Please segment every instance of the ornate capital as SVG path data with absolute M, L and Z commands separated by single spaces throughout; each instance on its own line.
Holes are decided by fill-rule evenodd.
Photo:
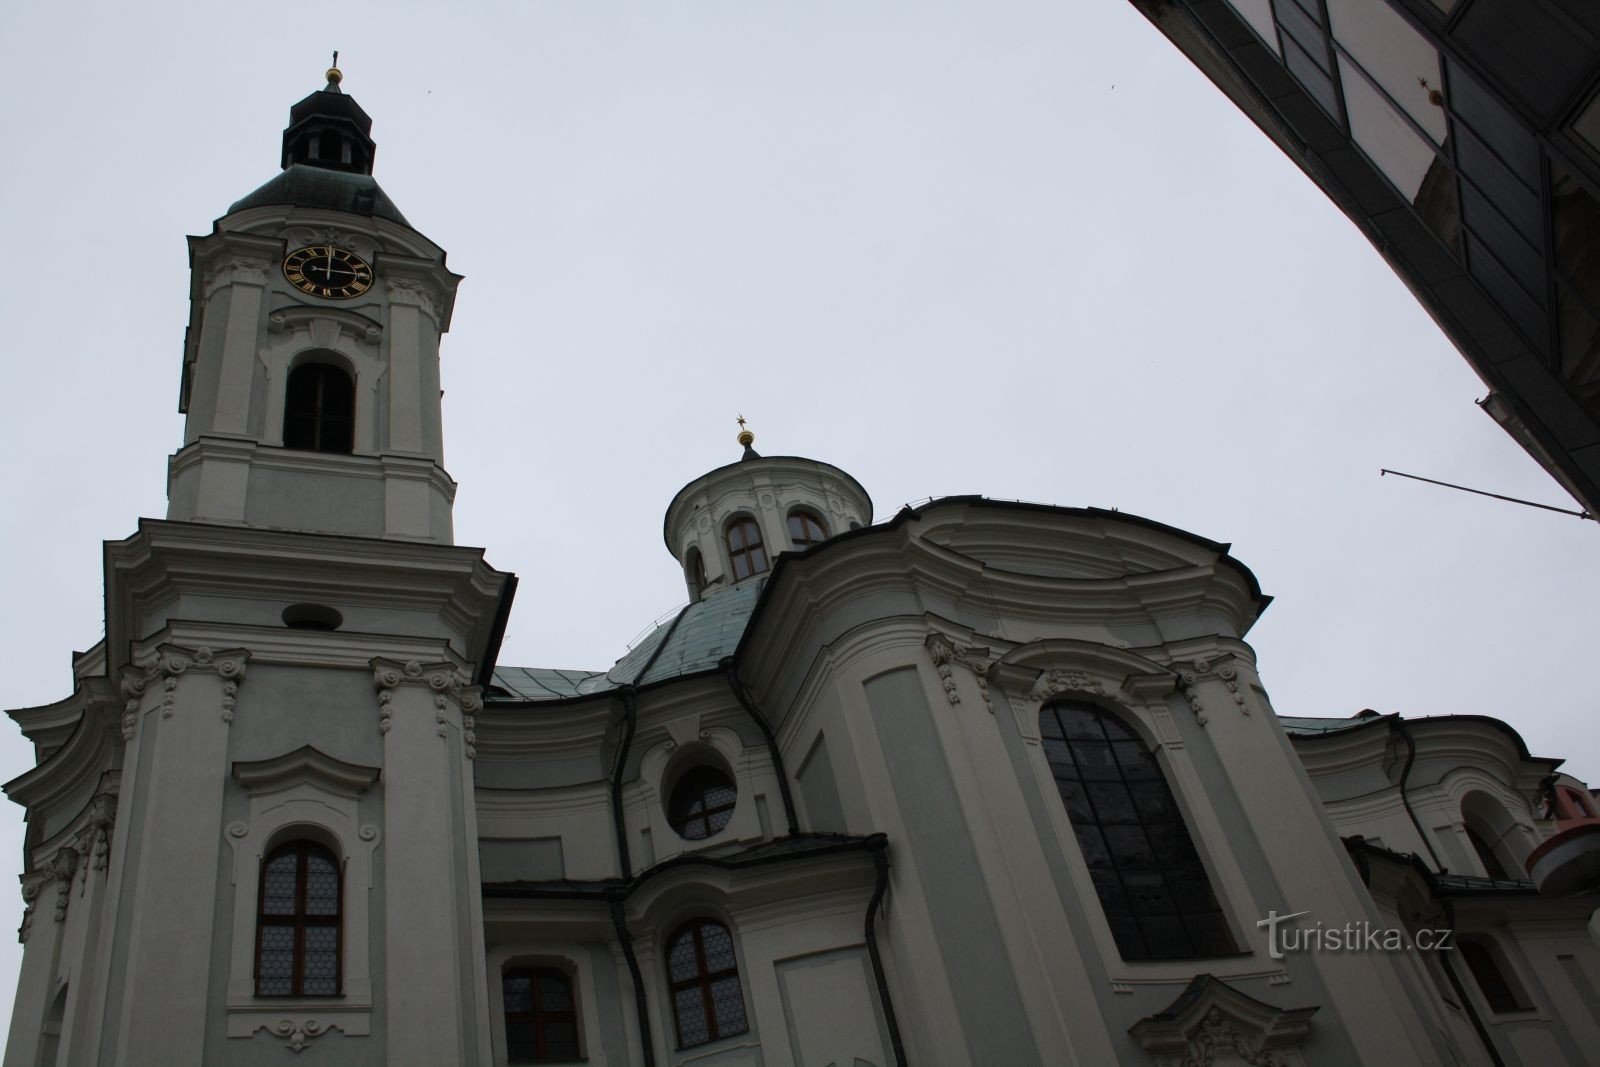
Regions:
M 271 263 L 265 259 L 238 254 L 215 260 L 203 277 L 202 288 L 208 299 L 220 289 L 233 283 L 263 287 L 267 285 Z
M 21 879 L 21 892 L 24 902 L 24 911 L 18 931 L 18 943 L 25 943 L 31 930 L 34 915 L 36 911 L 38 898 L 43 888 L 53 877 L 49 870 L 42 870 L 23 875 Z
M 959 664 L 973 674 L 985 702 L 992 714 L 993 708 L 989 687 L 989 671 L 993 663 L 989 648 L 959 645 L 941 632 L 932 631 L 925 640 L 924 645 L 935 668 L 950 704 L 957 705 L 961 703 L 958 687 L 954 677 L 953 666 Z
M 250 653 L 242 648 L 215 650 L 204 646 L 192 649 L 170 644 L 163 644 L 122 671 L 120 688 L 126 702 L 122 719 L 122 733 L 125 740 L 131 740 L 137 730 L 139 710 L 143 697 L 157 677 L 162 679 L 162 716 L 169 719 L 175 713 L 179 680 L 187 673 L 214 673 L 223 680 L 223 694 L 220 711 L 222 720 L 231 724 L 239 682 L 243 682 Z
M 413 306 L 418 308 L 436 324 L 439 322 L 439 303 L 436 288 L 421 279 L 392 277 L 387 278 L 388 289 L 392 303 L 401 306 Z
M 394 690 L 407 685 L 424 686 L 432 692 L 435 711 L 436 732 L 441 739 L 448 736 L 448 706 L 453 701 L 461 711 L 464 749 L 468 759 L 475 758 L 475 715 L 482 708 L 481 692 L 464 672 L 451 663 L 422 664 L 415 660 L 402 663 L 375 657 L 371 662 L 374 672 L 374 685 L 379 701 L 379 728 L 384 733 L 388 733 L 392 725 Z
M 1179 675 L 1184 694 L 1199 724 L 1203 726 L 1208 722 L 1199 687 L 1203 682 L 1216 681 L 1225 685 L 1241 714 L 1250 715 L 1249 710 L 1239 686 L 1237 670 L 1226 656 L 1217 660 L 1202 657 L 1194 660 L 1191 666 L 1180 670 Z

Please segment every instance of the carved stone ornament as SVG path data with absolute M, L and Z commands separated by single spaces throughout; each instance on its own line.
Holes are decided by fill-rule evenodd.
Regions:
M 170 719 L 176 711 L 178 682 L 186 672 L 215 673 L 223 680 L 220 713 L 223 723 L 232 723 L 239 683 L 243 682 L 250 653 L 242 648 L 215 651 L 208 647 L 190 649 L 170 644 L 164 644 L 123 670 L 119 686 L 125 701 L 121 729 L 124 740 L 131 740 L 137 731 L 141 702 L 151 684 L 159 677 L 162 681 L 161 717 Z
M 959 705 L 961 701 L 952 666 L 959 663 L 973 674 L 986 705 L 992 713 L 993 709 L 989 686 L 989 672 L 993 662 L 988 648 L 957 645 L 941 632 L 930 632 L 924 643 L 950 704 Z
M 1224 683 L 1241 714 L 1250 715 L 1249 710 L 1239 686 L 1237 669 L 1225 662 L 1214 667 L 1210 660 L 1202 657 L 1194 660 L 1191 668 L 1179 671 L 1179 675 L 1185 696 L 1200 725 L 1204 726 L 1208 721 L 1198 686 L 1205 681 L 1215 680 Z
M 37 871 L 23 876 L 21 880 L 21 892 L 24 902 L 24 911 L 18 931 L 18 943 L 25 943 L 30 933 L 39 895 L 52 876 L 50 871 Z
M 55 922 L 63 922 L 66 916 L 75 874 L 79 863 L 79 853 L 74 848 L 64 847 L 57 851 L 51 861 L 50 874 L 56 888 L 56 897 L 54 911 Z
M 1178 1067 L 1208 1067 L 1240 1063 L 1258 1067 L 1291 1067 L 1303 1063 L 1298 1048 L 1309 1032 L 1317 1007 L 1283 1008 L 1256 999 L 1209 974 L 1196 975 L 1172 1005 L 1135 1023 L 1128 1032 L 1162 1064 Z
M 381 732 L 388 733 L 392 727 L 394 690 L 403 685 L 424 685 L 433 692 L 436 733 L 441 738 L 448 738 L 449 705 L 452 700 L 461 709 L 464 753 L 470 759 L 475 758 L 475 716 L 482 706 L 480 688 L 471 685 L 468 676 L 452 664 L 445 663 L 424 665 L 415 660 L 400 664 L 376 658 L 372 663 L 374 671 L 374 686 L 379 700 L 379 726 Z
M 208 298 L 223 286 L 241 284 L 264 287 L 268 282 L 270 264 L 266 260 L 242 255 L 234 255 L 219 259 L 212 264 L 204 275 L 202 287 Z
M 440 319 L 434 287 L 419 279 L 391 277 L 386 280 L 391 299 L 394 304 L 415 306 L 436 323 Z
M 286 1017 L 269 1028 L 275 1035 L 286 1040 L 290 1051 L 298 1053 L 304 1050 L 311 1040 L 327 1032 L 330 1026 L 315 1019 L 308 1018 L 297 1021 Z

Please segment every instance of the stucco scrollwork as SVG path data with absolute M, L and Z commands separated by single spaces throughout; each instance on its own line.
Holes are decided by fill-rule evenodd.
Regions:
M 70 899 L 71 890 L 80 859 L 79 851 L 70 847 L 63 847 L 56 852 L 51 861 L 50 874 L 56 886 L 56 897 L 54 909 L 54 920 L 61 923 L 65 919 Z
M 37 909 L 38 898 L 44 886 L 49 882 L 51 875 L 49 871 L 37 871 L 23 876 L 21 882 L 21 892 L 24 902 L 24 911 L 18 931 L 18 940 L 22 943 L 26 942 L 31 931 L 33 919 Z
M 250 653 L 242 648 L 216 650 L 206 647 L 190 649 L 170 644 L 163 644 L 124 670 L 120 682 L 120 690 L 125 700 L 121 729 L 124 740 L 132 740 L 137 730 L 139 714 L 143 698 L 157 678 L 161 679 L 161 713 L 163 718 L 172 718 L 176 712 L 180 679 L 190 672 L 215 674 L 222 680 L 221 717 L 224 724 L 232 722 L 239 684 L 244 680 Z
M 418 279 L 390 277 L 387 282 L 392 302 L 396 304 L 415 306 L 436 323 L 439 318 L 438 303 L 433 287 Z
M 234 255 L 220 259 L 213 263 L 203 277 L 202 288 L 208 298 L 221 288 L 233 284 L 242 284 L 263 287 L 267 284 L 269 264 L 267 260 L 243 255 Z
M 1270 1050 L 1254 1046 L 1223 1014 L 1218 1008 L 1213 1007 L 1205 1016 L 1200 1026 L 1189 1041 L 1189 1054 L 1182 1060 L 1182 1067 L 1212 1067 L 1220 1053 L 1254 1067 L 1287 1067 L 1288 1061 L 1281 1055 Z
M 379 658 L 372 661 L 375 688 L 379 703 L 379 729 L 387 734 L 393 727 L 394 693 L 401 687 L 407 685 L 425 686 L 433 695 L 434 718 L 436 733 L 441 739 L 448 738 L 451 702 L 461 711 L 464 752 L 468 759 L 475 758 L 475 732 L 476 714 L 483 708 L 480 689 L 470 684 L 470 678 L 452 663 L 424 664 L 414 660 L 399 664 Z
M 961 700 L 953 669 L 953 665 L 961 665 L 973 674 L 986 705 L 992 713 L 994 709 L 989 686 L 989 672 L 993 662 L 988 648 L 958 645 L 942 633 L 935 631 L 928 635 L 924 643 L 950 704 L 959 705 Z
M 1200 725 L 1204 726 L 1208 721 L 1200 688 L 1201 683 L 1213 680 L 1220 682 L 1225 686 L 1241 714 L 1250 715 L 1249 710 L 1240 687 L 1237 668 L 1226 662 L 1215 664 L 1205 657 L 1194 659 L 1191 668 L 1180 670 L 1179 675 L 1184 694 Z
M 286 1040 L 289 1050 L 296 1053 L 303 1051 L 311 1040 L 325 1033 L 331 1027 L 313 1018 L 298 1020 L 284 1018 L 269 1028 L 277 1036 Z

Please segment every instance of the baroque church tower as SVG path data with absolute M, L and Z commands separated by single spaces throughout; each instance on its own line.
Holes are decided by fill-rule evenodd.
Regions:
M 76 692 L 61 703 L 13 713 L 38 750 L 39 765 L 7 788 L 28 810 L 24 965 L 4 1064 L 181 1064 L 274 1062 L 315 1040 L 326 1062 L 388 1062 L 476 1063 L 486 1006 L 481 939 L 462 935 L 481 923 L 470 764 L 482 666 L 492 660 L 515 580 L 452 541 L 453 482 L 443 466 L 439 338 L 448 329 L 456 284 L 441 248 L 411 226 L 373 178 L 372 122 L 329 69 L 326 86 L 292 106 L 279 175 L 233 205 L 206 236 L 190 237 L 191 314 L 183 351 L 180 409 L 187 417 L 183 445 L 169 460 L 169 516 L 105 547 L 106 640 L 75 660 Z

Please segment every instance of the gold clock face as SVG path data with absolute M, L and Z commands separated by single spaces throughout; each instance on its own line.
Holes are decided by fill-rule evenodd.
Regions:
M 284 260 L 283 268 L 286 279 L 298 289 L 311 295 L 329 299 L 346 299 L 362 295 L 370 289 L 373 281 L 373 268 L 356 254 L 332 245 L 312 245 L 291 252 Z

